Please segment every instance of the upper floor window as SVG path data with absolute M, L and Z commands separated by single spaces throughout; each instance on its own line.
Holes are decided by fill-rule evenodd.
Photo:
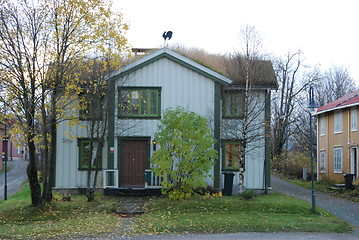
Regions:
M 320 151 L 320 172 L 326 172 L 326 152 L 327 151 L 324 150 Z
M 235 118 L 243 118 L 244 112 L 244 96 L 243 92 L 239 91 L 226 91 L 224 95 L 223 114 L 224 117 Z
M 334 113 L 334 133 L 341 133 L 342 131 L 342 112 L 340 111 Z
M 104 111 L 103 102 L 97 101 L 93 99 L 92 101 L 90 100 L 81 102 L 80 105 L 81 109 L 79 111 L 79 119 L 82 120 L 88 120 L 86 121 L 95 120 L 101 120 L 103 119 Z
M 320 118 L 320 135 L 323 136 L 326 134 L 326 120 L 325 115 L 322 115 Z
M 335 147 L 334 150 L 334 173 L 342 173 L 342 147 Z
M 121 88 L 119 91 L 119 112 L 118 116 L 126 118 L 159 118 L 161 113 L 160 105 L 160 94 L 161 88 L 156 87 L 144 88 L 140 88 L 131 87 L 127 88 Z
M 352 108 L 351 111 L 351 131 L 357 131 L 357 110 L 356 108 Z

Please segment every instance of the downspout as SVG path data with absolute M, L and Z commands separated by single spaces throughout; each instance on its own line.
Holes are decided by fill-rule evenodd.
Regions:
M 215 145 L 214 143 L 214 148 L 217 152 L 217 159 L 215 160 L 214 169 L 214 187 L 216 188 L 220 188 L 220 168 L 221 164 L 220 157 L 221 156 L 220 151 L 221 150 L 220 145 L 221 147 L 220 138 L 220 127 L 221 115 L 220 117 L 221 107 L 220 103 L 221 97 L 221 87 L 220 83 L 216 82 L 215 81 L 214 92 L 214 137 L 216 141 Z
M 316 134 L 317 132 L 316 141 L 316 154 L 317 152 L 316 156 L 317 170 L 317 181 L 321 180 L 320 179 L 320 167 L 318 163 L 319 162 L 318 160 L 318 156 L 320 156 L 319 145 L 319 138 L 320 134 L 319 129 L 319 115 L 316 115 Z
M 264 176 L 264 189 L 266 193 L 268 189 L 271 189 L 271 178 L 270 171 L 271 145 L 270 128 L 271 124 L 270 117 L 270 103 L 271 93 L 270 89 L 266 89 L 265 106 L 265 149 L 264 168 L 264 172 L 263 170 Z
M 116 93 L 115 84 L 115 78 L 111 78 L 107 81 L 109 81 L 108 88 L 109 86 L 108 97 L 108 103 L 107 101 L 108 107 L 108 136 L 107 163 L 107 169 L 114 169 L 114 153 L 113 148 L 114 150 L 114 145 L 115 119 L 115 105 L 116 107 L 115 100 L 115 91 Z
M 351 147 L 351 143 L 350 139 L 351 140 L 350 136 L 351 128 L 351 110 L 352 109 L 348 108 L 348 115 L 347 113 L 348 119 L 348 125 L 347 123 L 348 129 L 347 128 L 348 134 L 348 145 L 347 149 L 348 169 L 348 173 L 351 173 L 351 158 L 350 160 L 351 156 L 349 155 L 351 155 L 350 151 Z

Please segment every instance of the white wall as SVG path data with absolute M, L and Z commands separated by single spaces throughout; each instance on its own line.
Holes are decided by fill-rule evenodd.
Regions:
M 87 171 L 79 171 L 79 155 L 78 138 L 87 137 L 87 132 L 85 128 L 80 126 L 84 126 L 85 122 L 81 121 L 80 125 L 70 126 L 69 121 L 64 121 L 59 124 L 57 130 L 57 141 L 56 164 L 56 171 L 55 188 L 82 188 L 86 187 Z M 105 143 L 102 154 L 103 158 L 103 168 L 106 168 L 107 158 L 106 152 L 107 147 Z M 100 171 L 98 177 L 97 186 L 102 188 L 102 171 Z
M 200 114 L 205 117 L 214 113 L 214 94 L 215 82 L 212 80 L 167 58 L 162 58 L 133 72 L 123 78 L 118 80 L 116 84 L 116 106 L 118 103 L 118 87 L 125 86 L 129 86 L 134 87 L 138 86 L 155 87 L 161 87 L 161 112 L 170 107 L 183 106 L 189 110 Z M 159 123 L 159 119 L 130 119 L 126 120 L 117 118 L 118 114 L 118 108 L 116 108 L 115 114 L 116 118 L 115 123 L 115 138 L 119 136 L 153 136 L 157 129 Z M 115 151 L 115 163 L 118 158 L 118 151 Z M 130 127 L 130 129 L 125 129 Z M 152 156 L 152 147 L 151 154 Z

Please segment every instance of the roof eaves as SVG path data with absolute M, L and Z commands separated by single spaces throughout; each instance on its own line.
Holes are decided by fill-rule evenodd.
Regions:
M 331 108 L 316 112 L 314 115 L 318 115 L 329 112 L 343 109 L 352 107 L 357 106 L 359 106 L 359 102 L 357 102 L 350 104 L 346 105 L 342 105 L 337 107 Z

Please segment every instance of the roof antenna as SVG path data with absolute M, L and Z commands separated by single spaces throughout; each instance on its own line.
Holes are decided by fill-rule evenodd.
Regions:
M 169 41 L 172 37 L 172 33 L 173 35 L 172 31 L 166 31 L 168 32 L 165 31 L 162 36 L 164 39 L 164 47 L 166 47 L 166 41 L 168 37 L 168 39 Z

